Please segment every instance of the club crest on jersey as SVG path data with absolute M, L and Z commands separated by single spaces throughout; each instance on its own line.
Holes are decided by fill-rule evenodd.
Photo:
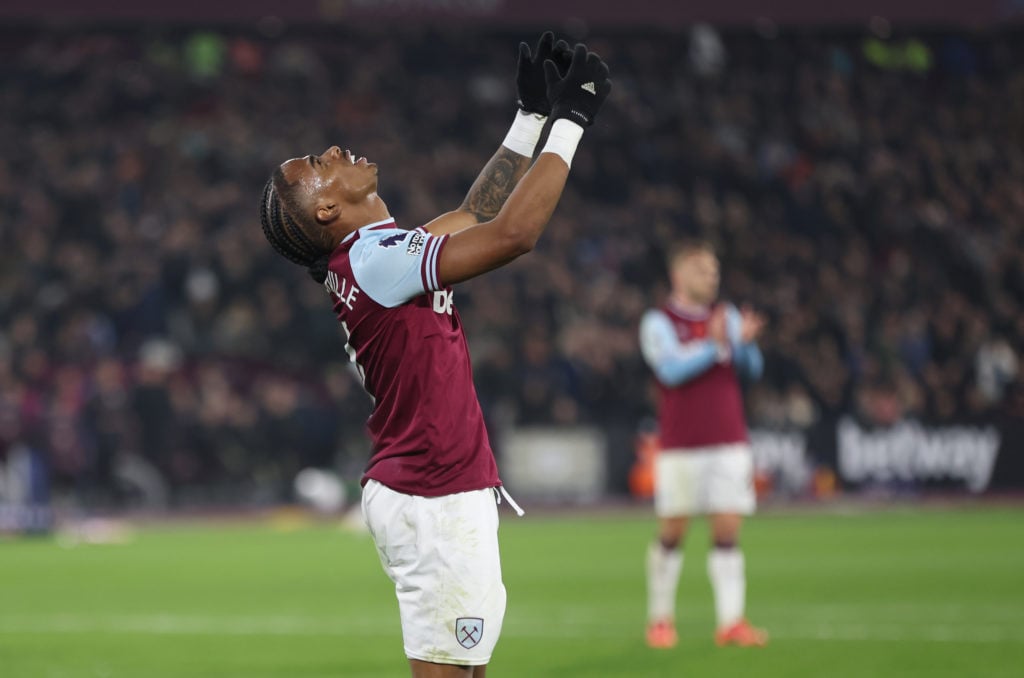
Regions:
M 378 241 L 378 246 L 384 248 L 388 248 L 396 246 L 403 241 L 407 234 L 402 232 L 383 238 Z
M 411 256 L 417 256 L 422 253 L 425 237 L 423 233 L 418 232 L 414 232 L 409 241 L 407 248 L 407 254 Z
M 466 617 L 461 617 L 456 619 L 455 630 L 456 639 L 463 648 L 470 649 L 476 646 L 482 638 L 484 621 L 482 618 Z

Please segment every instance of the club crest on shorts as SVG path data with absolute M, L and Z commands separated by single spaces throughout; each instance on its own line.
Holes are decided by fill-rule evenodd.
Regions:
M 476 646 L 482 638 L 484 621 L 482 618 L 466 617 L 461 617 L 456 619 L 455 630 L 456 639 L 463 648 L 470 649 Z

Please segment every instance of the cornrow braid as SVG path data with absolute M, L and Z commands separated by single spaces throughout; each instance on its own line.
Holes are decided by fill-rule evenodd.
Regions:
M 260 205 L 260 217 L 263 233 L 267 240 L 278 253 L 294 263 L 306 267 L 313 279 L 321 284 L 326 277 L 329 255 L 314 243 L 300 226 L 285 209 L 279 196 L 272 176 L 265 185 Z

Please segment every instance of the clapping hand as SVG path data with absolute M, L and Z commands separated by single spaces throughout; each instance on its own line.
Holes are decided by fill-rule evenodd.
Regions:
M 751 343 L 757 340 L 767 323 L 765 316 L 755 311 L 750 305 L 745 305 L 741 311 L 740 341 L 744 344 Z
M 555 42 L 553 33 L 548 31 L 541 36 L 534 50 L 525 42 L 520 42 L 516 80 L 518 105 L 524 112 L 544 116 L 551 115 L 551 104 L 548 97 L 544 66 L 545 61 L 552 61 L 562 77 L 568 70 L 572 59 L 573 51 L 565 40 Z
M 547 98 L 551 105 L 551 116 L 556 119 L 564 118 L 584 127 L 591 125 L 598 111 L 609 94 L 611 89 L 608 66 L 603 62 L 598 54 L 588 51 L 585 45 L 577 44 L 573 50 L 569 67 L 563 74 L 556 63 L 550 59 L 544 62 L 545 77 L 547 85 Z

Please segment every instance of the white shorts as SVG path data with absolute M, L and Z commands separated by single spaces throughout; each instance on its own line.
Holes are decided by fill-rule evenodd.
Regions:
M 655 514 L 662 518 L 725 513 L 748 515 L 754 512 L 756 501 L 753 478 L 753 457 L 749 444 L 742 443 L 681 450 L 663 450 L 655 456 Z
M 488 664 L 501 631 L 506 605 L 506 592 L 502 581 L 497 534 L 498 520 L 495 490 L 490 488 L 438 497 L 423 497 L 399 493 L 370 479 L 363 489 L 362 502 L 364 516 L 377 548 L 384 570 L 395 584 L 399 605 L 405 653 L 410 658 L 434 663 L 460 665 L 483 665 Z

